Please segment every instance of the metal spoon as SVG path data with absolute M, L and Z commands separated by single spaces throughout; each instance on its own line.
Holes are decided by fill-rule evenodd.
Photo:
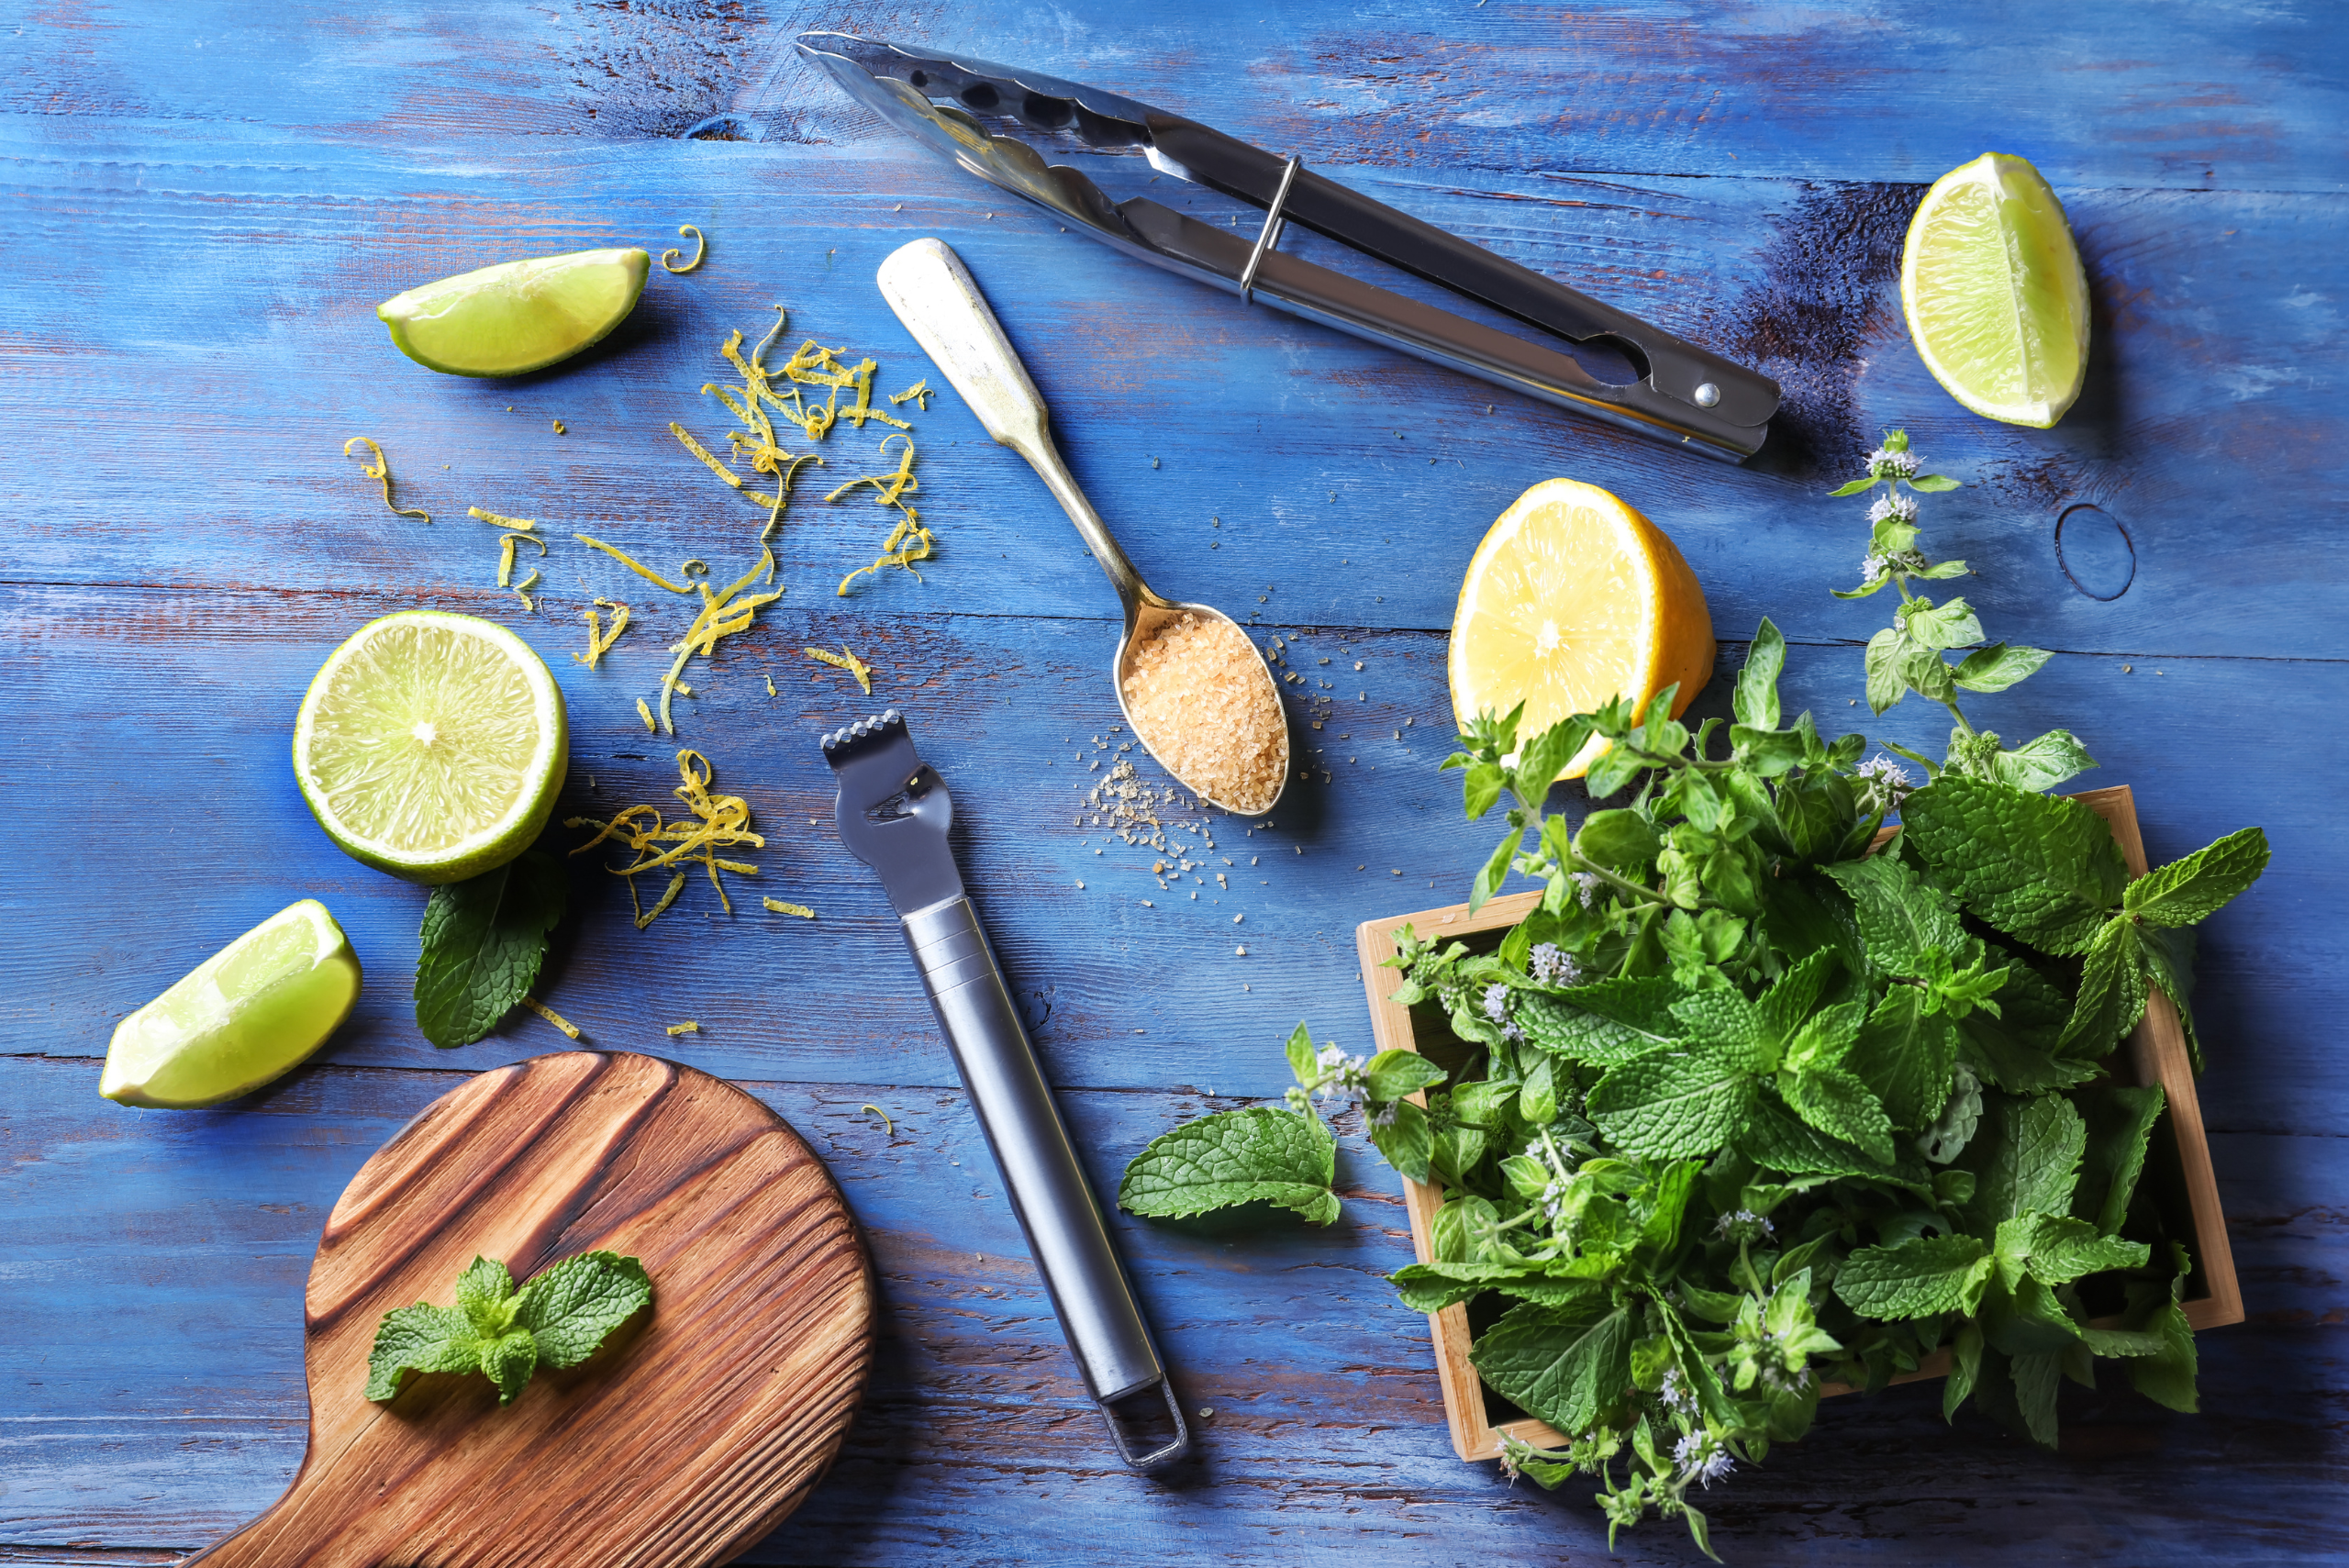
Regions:
M 1169 601 L 1150 589 L 1071 476 L 1050 438 L 1047 408 L 964 265 L 944 242 L 926 237 L 893 251 L 877 271 L 880 290 L 897 316 L 974 411 L 992 439 L 1026 457 L 1062 506 L 1115 587 L 1124 607 L 1124 635 L 1113 664 L 1113 685 L 1128 727 L 1168 772 L 1182 776 L 1135 724 L 1125 695 L 1125 679 L 1141 645 L 1184 615 L 1239 627 L 1228 615 L 1206 604 Z M 1291 749 L 1285 713 L 1269 669 L 1260 657 L 1251 662 L 1264 684 L 1264 697 L 1282 717 L 1281 781 L 1271 800 L 1258 806 L 1219 799 L 1186 779 L 1185 784 L 1219 809 L 1237 815 L 1263 815 L 1276 806 L 1287 783 Z

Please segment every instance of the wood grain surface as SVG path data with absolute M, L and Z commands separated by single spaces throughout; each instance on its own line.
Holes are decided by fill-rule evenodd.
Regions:
M 1341 1129 L 1342 1220 L 1112 1221 L 1200 1437 L 1196 1467 L 1156 1482 L 1124 1474 L 1103 1441 L 877 889 L 834 841 L 816 732 L 886 702 L 907 706 L 958 799 L 956 849 L 1098 1188 L 1178 1118 L 1278 1095 L 1287 1030 L 1367 1045 L 1352 929 L 1374 915 L 1460 899 L 1490 837 L 1460 818 L 1442 664 L 1458 575 L 1488 522 L 1530 483 L 1564 473 L 1614 489 L 1673 535 L 1706 588 L 1728 669 L 1764 613 L 1791 638 L 1787 708 L 1939 755 L 1948 723 L 1913 702 L 1868 718 L 1859 654 L 1883 602 L 1838 603 L 1865 548 L 1861 506 L 1822 498 L 1891 423 L 1966 489 L 1929 498 L 1924 523 L 1993 633 L 2057 651 L 2042 675 L 1967 711 L 2011 738 L 2065 725 L 2136 798 L 2154 862 L 2255 821 L 2277 849 L 2263 883 L 2200 933 L 2201 1103 L 2248 1318 L 2202 1341 L 2203 1413 L 2178 1417 L 2119 1388 L 2064 1390 L 2065 1452 L 2044 1457 L 1915 1388 L 1824 1407 L 1814 1433 L 1708 1494 L 1715 1545 L 1735 1563 L 2309 1563 L 2349 1556 L 2348 938 L 2333 913 L 2349 865 L 2328 782 L 2349 762 L 2349 183 L 2338 133 L 2349 99 L 2338 17 L 2325 6 L 1860 0 L 1807 7 L 1396 0 L 933 8 L 729 0 L 90 4 L 0 6 L 0 659 L 17 725 L 0 789 L 20 834 L 0 912 L 0 1564 L 164 1564 L 260 1514 L 304 1456 L 303 1284 L 324 1214 L 370 1151 L 464 1077 L 562 1044 L 527 1015 L 458 1052 L 419 1039 L 407 996 L 421 893 L 351 863 L 317 832 L 284 762 L 292 712 L 324 654 L 369 616 L 424 604 L 499 618 L 551 660 L 573 720 L 569 815 L 667 797 L 674 763 L 635 718 L 687 616 L 567 536 L 747 566 L 757 521 L 667 436 L 670 418 L 718 439 L 716 344 L 774 319 L 877 358 L 891 392 L 930 373 L 870 283 L 889 249 L 935 233 L 966 258 L 1049 402 L 1070 465 L 1152 582 L 1298 640 L 1297 739 L 1316 765 L 1267 827 L 1214 820 L 1214 857 L 1176 892 L 1072 804 L 1115 762 L 1114 601 L 1047 495 L 949 396 L 913 417 L 935 562 L 832 595 L 882 537 L 875 507 L 822 494 L 874 463 L 878 432 L 834 431 L 777 535 L 788 595 L 675 706 L 771 842 L 729 919 L 702 885 L 640 933 L 615 881 L 582 858 L 541 992 L 604 1049 L 657 1051 L 745 1085 L 824 1154 L 871 1241 L 879 1300 L 873 1385 L 829 1479 L 749 1561 L 833 1564 L 1598 1562 L 1607 1532 L 1586 1491 L 1514 1488 L 1452 1454 L 1425 1331 L 1381 1277 L 1412 1256 L 1399 1195 L 1354 1128 Z M 796 62 L 788 39 L 813 26 L 949 46 L 1130 92 L 1282 152 L 1780 377 L 1789 407 L 1753 464 L 1700 464 L 1124 261 L 932 162 Z M 2056 429 L 2024 431 L 1969 417 L 1923 371 L 1900 325 L 1898 250 L 1925 182 L 1990 148 L 2032 158 L 2066 204 L 2096 301 L 2088 388 Z M 311 1066 L 211 1113 L 132 1113 L 94 1095 L 111 1027 L 238 932 L 304 894 L 328 904 L 368 967 L 360 1007 Z M 701 270 L 655 277 L 631 322 L 581 361 L 507 384 L 432 376 L 392 352 L 371 309 L 396 289 L 496 259 L 602 244 L 671 245 L 687 220 L 711 238 Z M 495 547 L 467 505 L 539 517 L 554 541 L 536 616 L 495 586 Z M 378 438 L 431 525 L 394 518 L 340 449 L 355 433 Z M 618 591 L 640 619 L 596 672 L 573 664 L 592 596 Z M 1107 188 L 1247 219 L 1125 159 L 1078 157 Z M 876 666 L 873 696 L 798 651 L 846 642 Z M 1627 1531 L 1624 1562 L 1692 1562 L 1686 1540 Z M 766 914 L 761 892 L 816 907 L 813 922 Z
M 796 1508 L 834 1460 L 862 1396 L 872 1341 L 872 1290 L 855 1225 L 819 1159 L 774 1113 L 740 1090 L 698 1071 L 643 1055 L 570 1051 L 481 1073 L 431 1104 L 362 1166 L 329 1213 L 306 1291 L 305 1363 L 310 1396 L 309 1447 L 287 1494 L 249 1527 L 190 1561 L 219 1568 L 531 1568 L 584 1563 L 684 1568 L 727 1562 Z M 654 1285 L 654 1304 L 577 1367 L 537 1374 L 507 1407 L 484 1376 L 412 1375 L 392 1401 L 367 1400 L 368 1356 L 384 1313 L 419 1300 L 449 1304 L 455 1277 L 478 1255 L 500 1260 L 519 1283 L 561 1259 L 600 1249 L 640 1259 Z

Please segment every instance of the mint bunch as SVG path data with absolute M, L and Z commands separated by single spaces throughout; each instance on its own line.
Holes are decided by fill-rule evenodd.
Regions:
M 1338 1213 L 1324 1106 L 1360 1104 L 1370 1140 L 1403 1174 L 1442 1185 L 1428 1260 L 1392 1275 L 1403 1305 L 1422 1312 L 1480 1298 L 1500 1310 L 1470 1351 L 1484 1383 L 1568 1437 L 1553 1451 L 1508 1440 L 1504 1463 L 1546 1485 L 1592 1474 L 1612 1532 L 1650 1514 L 1681 1518 L 1709 1555 L 1705 1518 L 1691 1496 L 1808 1430 L 1823 1380 L 1876 1389 L 1947 1348 L 1946 1414 L 1970 1401 L 2021 1436 L 2054 1444 L 2058 1385 L 2116 1359 L 2139 1392 L 2176 1409 L 2194 1408 L 2195 1347 L 2181 1303 L 2193 1259 L 2140 1185 L 2164 1093 L 2115 1081 L 2110 1056 L 2158 988 L 2188 1018 L 2193 927 L 2253 884 L 2268 859 L 2264 835 L 2249 828 L 2132 882 L 2106 823 L 2084 805 L 2040 793 L 2094 762 L 2065 729 L 2011 749 L 1963 714 L 1960 697 L 2024 680 L 2048 655 L 1991 644 L 1962 598 L 1935 605 L 1909 586 L 1965 573 L 1920 550 L 1914 493 L 1943 490 L 1894 431 L 1845 495 L 1878 488 L 1860 598 L 1893 587 L 1902 603 L 1865 661 L 1876 711 L 1913 695 L 1944 705 L 1954 722 L 1944 758 L 1873 756 L 1863 736 L 1824 739 L 1809 713 L 1785 721 L 1776 689 L 1787 648 L 1765 619 L 1734 687 L 1731 722 L 1678 723 L 1668 691 L 1640 706 L 1622 699 L 1524 736 L 1517 714 L 1479 716 L 1445 767 L 1461 771 L 1468 817 L 1505 817 L 1505 829 L 1471 880 L 1472 908 L 1517 873 L 1542 887 L 1540 903 L 1488 951 L 1402 934 L 1396 966 L 1424 1054 L 1390 1051 L 1366 1061 L 1294 1034 L 1287 1104 L 1209 1116 L 1156 1140 L 1130 1167 L 1119 1200 L 1139 1213 L 1185 1213 L 1264 1197 L 1325 1223 Z M 1593 808 L 1577 823 L 1543 809 L 1553 784 L 1594 737 L 1609 742 L 1586 776 Z
M 453 1307 L 420 1303 L 386 1313 L 372 1347 L 366 1398 L 387 1402 L 398 1394 L 406 1373 L 482 1373 L 498 1386 L 500 1407 L 510 1404 L 540 1364 L 559 1369 L 573 1366 L 593 1354 L 613 1330 L 652 1303 L 652 1286 L 640 1260 L 598 1250 L 554 1262 L 518 1289 L 504 1263 L 478 1255 L 458 1278 Z

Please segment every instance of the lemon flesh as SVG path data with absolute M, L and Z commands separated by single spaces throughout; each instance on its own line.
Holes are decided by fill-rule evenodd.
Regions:
M 1505 714 L 1521 701 L 1526 705 L 1517 733 L 1521 740 L 1621 695 L 1643 703 L 1668 685 L 1679 686 L 1670 711 L 1684 712 L 1711 673 L 1715 646 L 1701 588 L 1672 540 L 1635 510 L 1604 489 L 1564 478 L 1530 487 L 1497 521 L 1475 550 L 1464 580 L 1451 636 L 1447 671 L 1455 715 L 1463 723 L 1486 710 Z M 1580 777 L 1608 744 L 1596 739 L 1572 762 L 1564 777 Z
M 2063 207 L 2049 184 L 2027 161 L 2009 155 L 1987 153 L 1937 180 L 1912 219 L 1904 248 L 1901 278 L 1904 309 L 1912 341 L 1931 373 L 1965 407 L 1988 418 L 2041 428 L 2054 426 L 2081 393 L 2087 359 L 2091 316 L 2084 274 Z
M 307 689 L 296 719 L 292 752 L 297 782 L 313 814 L 340 848 L 363 862 L 410 880 L 435 884 L 462 880 L 504 863 L 528 848 L 544 827 L 567 774 L 567 721 L 560 691 L 543 662 L 516 634 L 485 619 L 438 611 L 404 611 L 371 622 L 331 653 Z
M 644 250 L 628 248 L 590 250 L 493 265 L 413 288 L 381 304 L 376 312 L 402 353 L 434 371 L 473 377 L 516 376 L 557 362 L 599 342 L 630 313 L 646 282 L 651 259 Z
M 111 1040 L 101 1080 L 100 1095 L 119 1104 L 148 1108 L 195 1108 L 235 1098 L 275 1079 L 311 1055 L 346 1018 L 361 991 L 361 966 L 342 930 L 324 906 L 306 898 L 290 906 L 239 938 L 118 1025 Z

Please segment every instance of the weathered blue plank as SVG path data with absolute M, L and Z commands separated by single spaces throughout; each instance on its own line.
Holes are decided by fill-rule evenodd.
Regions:
M 0 499 L 19 513 L 11 572 L 46 581 L 435 590 L 488 581 L 491 545 L 465 506 L 519 512 L 677 559 L 734 550 L 754 516 L 670 439 L 671 418 L 721 442 L 727 417 L 699 386 L 731 374 L 715 350 L 729 330 L 762 331 L 771 300 L 790 304 L 796 330 L 874 352 L 890 391 L 935 374 L 871 286 L 877 260 L 914 235 L 940 232 L 964 251 L 1052 401 L 1071 463 L 1151 577 L 1237 608 L 1322 623 L 1442 628 L 1475 539 L 1527 484 L 1564 473 L 1614 488 L 1675 535 L 1734 630 L 1770 612 L 1798 637 L 1864 636 L 1870 614 L 1814 592 L 1854 574 L 1865 508 L 1822 498 L 1885 424 L 1907 421 L 1931 460 L 1973 486 L 1931 504 L 1931 538 L 1971 555 L 1977 596 L 2009 636 L 2070 651 L 2349 657 L 2349 618 L 2331 613 L 2330 582 L 2349 575 L 2349 540 L 2305 518 L 2349 488 L 2349 421 L 2332 390 L 2349 377 L 2338 257 L 2349 244 L 2349 197 L 2067 192 L 2101 301 L 2088 394 L 2055 431 L 2021 431 L 1966 415 L 1931 380 L 1904 337 L 1894 272 L 1913 190 L 1723 180 L 1372 182 L 1379 194 L 1784 376 L 1791 402 L 1769 449 L 1747 470 L 1702 463 L 1117 258 L 893 142 L 840 153 L 751 144 L 588 145 L 423 157 L 334 148 L 276 163 L 231 147 L 20 134 L 0 176 L 29 217 L 0 239 L 0 263 L 24 281 L 0 306 Z M 660 248 L 685 217 L 710 230 L 711 259 L 692 277 L 657 275 L 636 320 L 584 361 L 512 384 L 431 375 L 391 350 L 371 304 L 415 282 L 509 255 L 631 239 Z M 1104 615 L 1112 600 L 1038 483 L 947 395 L 918 424 L 925 513 L 942 542 L 926 586 L 901 578 L 859 590 L 877 607 L 1061 617 Z M 825 489 L 874 465 L 879 426 L 826 440 L 782 539 L 794 603 L 818 606 L 885 531 L 869 506 L 822 503 Z M 432 528 L 390 516 L 340 448 L 355 432 L 384 442 L 406 497 L 439 518 Z M 642 584 L 565 546 L 547 577 L 613 593 Z M 83 266 L 88 223 L 106 222 L 104 266 Z
M 1423 1320 L 1399 1307 L 1378 1275 L 1410 1255 L 1392 1179 L 1355 1136 L 1344 1139 L 1345 1217 L 1324 1231 L 1280 1218 L 1183 1226 L 1120 1221 L 1121 1241 L 1189 1408 L 1209 1407 L 1198 1464 L 1160 1485 L 1128 1476 L 1110 1462 L 959 1093 L 769 1082 L 751 1085 L 811 1140 L 841 1180 L 873 1243 L 886 1324 L 871 1396 L 833 1477 L 751 1562 L 1106 1562 L 1144 1543 L 1152 1562 L 1336 1562 L 1370 1549 L 1416 1562 L 1527 1561 L 1600 1548 L 1601 1520 L 1576 1495 L 1549 1497 L 1456 1461 L 1445 1440 Z M 11 1329 L 0 1362 L 16 1392 L 0 1419 L 0 1529 L 10 1541 L 197 1547 L 267 1504 L 290 1475 L 303 1444 L 299 1293 L 323 1213 L 373 1145 L 457 1078 L 450 1073 L 319 1072 L 261 1105 L 215 1113 L 139 1117 L 91 1102 L 77 1064 L 17 1060 L 0 1066 L 12 1111 L 0 1242 L 10 1262 Z M 2309 1561 L 2349 1547 L 2336 1511 L 2321 1505 L 2342 1478 L 2330 1429 L 2349 1389 L 2332 1335 L 2299 1329 L 2341 1309 L 2339 1283 L 2316 1284 L 2299 1231 L 2349 1176 L 2340 1139 L 2263 1140 L 2254 1179 L 2227 1190 L 2254 1326 L 2203 1336 L 2205 1413 L 2174 1418 L 2124 1391 L 2066 1392 L 2067 1452 L 2059 1460 L 2027 1451 L 1971 1418 L 1948 1432 L 1930 1388 L 1828 1405 L 1817 1433 L 1707 1497 L 1726 1556 L 1748 1563 L 1987 1559 L 2051 1536 L 2071 1555 L 2137 1562 Z M 1109 1183 L 1125 1154 L 1202 1102 L 1167 1094 L 1063 1095 L 1097 1182 Z M 1644 1529 L 1623 1540 L 1631 1562 L 1686 1562 L 1668 1532 Z M 2243 1167 L 2241 1139 L 2220 1139 L 2221 1178 Z M 870 1099 L 896 1115 L 894 1136 L 858 1106 Z M 2255 1523 L 2229 1504 L 2256 1489 Z
M 1440 637 L 1305 631 L 1292 655 L 1311 680 L 1343 678 L 1328 707 L 1297 706 L 1296 740 L 1319 762 L 1263 828 L 1215 818 L 1213 858 L 1171 892 L 1148 872 L 1163 853 L 1109 840 L 1076 806 L 1125 743 L 1104 675 L 1108 627 L 985 617 L 778 617 L 695 684 L 675 744 L 646 737 L 632 704 L 657 683 L 659 623 L 591 674 L 567 659 L 575 600 L 551 595 L 535 620 L 495 595 L 426 601 L 492 614 L 536 641 L 569 695 L 575 757 L 565 814 L 669 797 L 674 744 L 701 746 L 774 838 L 730 920 L 698 884 L 647 932 L 633 929 L 624 889 L 585 869 L 542 995 L 607 1047 L 674 1049 L 662 1026 L 691 1016 L 704 1029 L 677 1053 L 726 1076 L 941 1084 L 952 1078 L 876 883 L 836 844 L 830 781 L 810 737 L 852 715 L 898 702 L 956 794 L 963 863 L 1060 1083 L 1275 1093 L 1286 1079 L 1275 1043 L 1299 1017 L 1353 1046 L 1368 1033 L 1351 933 L 1361 919 L 1459 901 L 1497 829 L 1461 819 L 1455 776 L 1435 772 L 1452 742 Z M 548 1049 L 556 1037 L 526 1015 L 478 1046 L 438 1053 L 415 1033 L 407 999 L 422 891 L 356 865 L 326 841 L 299 799 L 286 758 L 291 717 L 315 665 L 351 628 L 404 601 L 133 591 L 108 595 L 106 621 L 77 589 L 13 589 L 0 597 L 22 646 L 9 676 L 53 740 L 0 754 L 0 794 L 48 817 L 106 802 L 106 838 L 61 876 L 14 878 L 0 889 L 0 954 L 23 983 L 0 1006 L 6 1050 L 97 1056 L 114 1023 L 231 936 L 297 895 L 317 895 L 347 924 L 370 976 L 359 1010 L 326 1053 L 338 1062 L 478 1068 Z M 2321 793 L 2284 789 L 2239 762 L 2276 732 L 2321 735 L 2349 696 L 2349 673 L 2340 663 L 2205 660 L 2136 664 L 2075 655 L 2006 695 L 1968 700 L 1976 719 L 2018 740 L 2067 723 L 2105 765 L 2082 783 L 2132 783 L 2153 855 L 2170 859 L 2247 822 L 2266 827 L 2278 858 L 2258 888 L 2206 929 L 2200 1013 L 2218 1063 L 2210 1091 L 2216 1125 L 2309 1131 L 2349 1126 L 2349 1095 L 2328 1073 L 2343 992 L 2321 900 L 2349 878 L 2349 853 Z M 1856 728 L 1939 753 L 1948 722 L 1913 702 L 1867 723 L 1856 647 L 1798 648 L 1787 684 L 1788 707 L 1811 706 L 1831 733 Z M 797 651 L 808 640 L 843 638 L 878 666 L 873 698 Z M 757 890 L 816 906 L 815 923 L 764 912 Z M 108 941 L 77 937 L 93 909 L 106 911 Z M 1717 677 L 1698 712 L 1725 712 L 1727 682 Z
M 94 5 L 61 19 L 35 9 L 0 104 L 20 115 L 108 118 L 172 132 L 193 122 L 243 124 L 271 140 L 440 142 L 477 135 L 620 140 L 672 137 L 718 114 L 741 116 L 734 134 L 822 144 L 871 135 L 871 123 L 787 48 L 801 27 L 825 27 L 949 49 L 1089 81 L 1311 160 L 1423 169 L 1625 170 L 1920 181 L 1991 147 L 2037 158 L 2058 182 L 2198 189 L 2341 190 L 2344 175 L 2332 137 L 2349 107 L 2337 26 L 2322 6 L 2147 6 L 2106 0 L 2062 7 L 1888 3 L 1728 9 L 1657 0 L 1573 12 L 1538 4 L 1439 5 L 1402 0 L 1332 8 L 1220 2 L 1150 10 L 1103 2 L 945 11 L 930 23 L 873 2 L 762 13 L 709 0 L 561 8 L 438 2 L 354 15 L 330 6 Z

